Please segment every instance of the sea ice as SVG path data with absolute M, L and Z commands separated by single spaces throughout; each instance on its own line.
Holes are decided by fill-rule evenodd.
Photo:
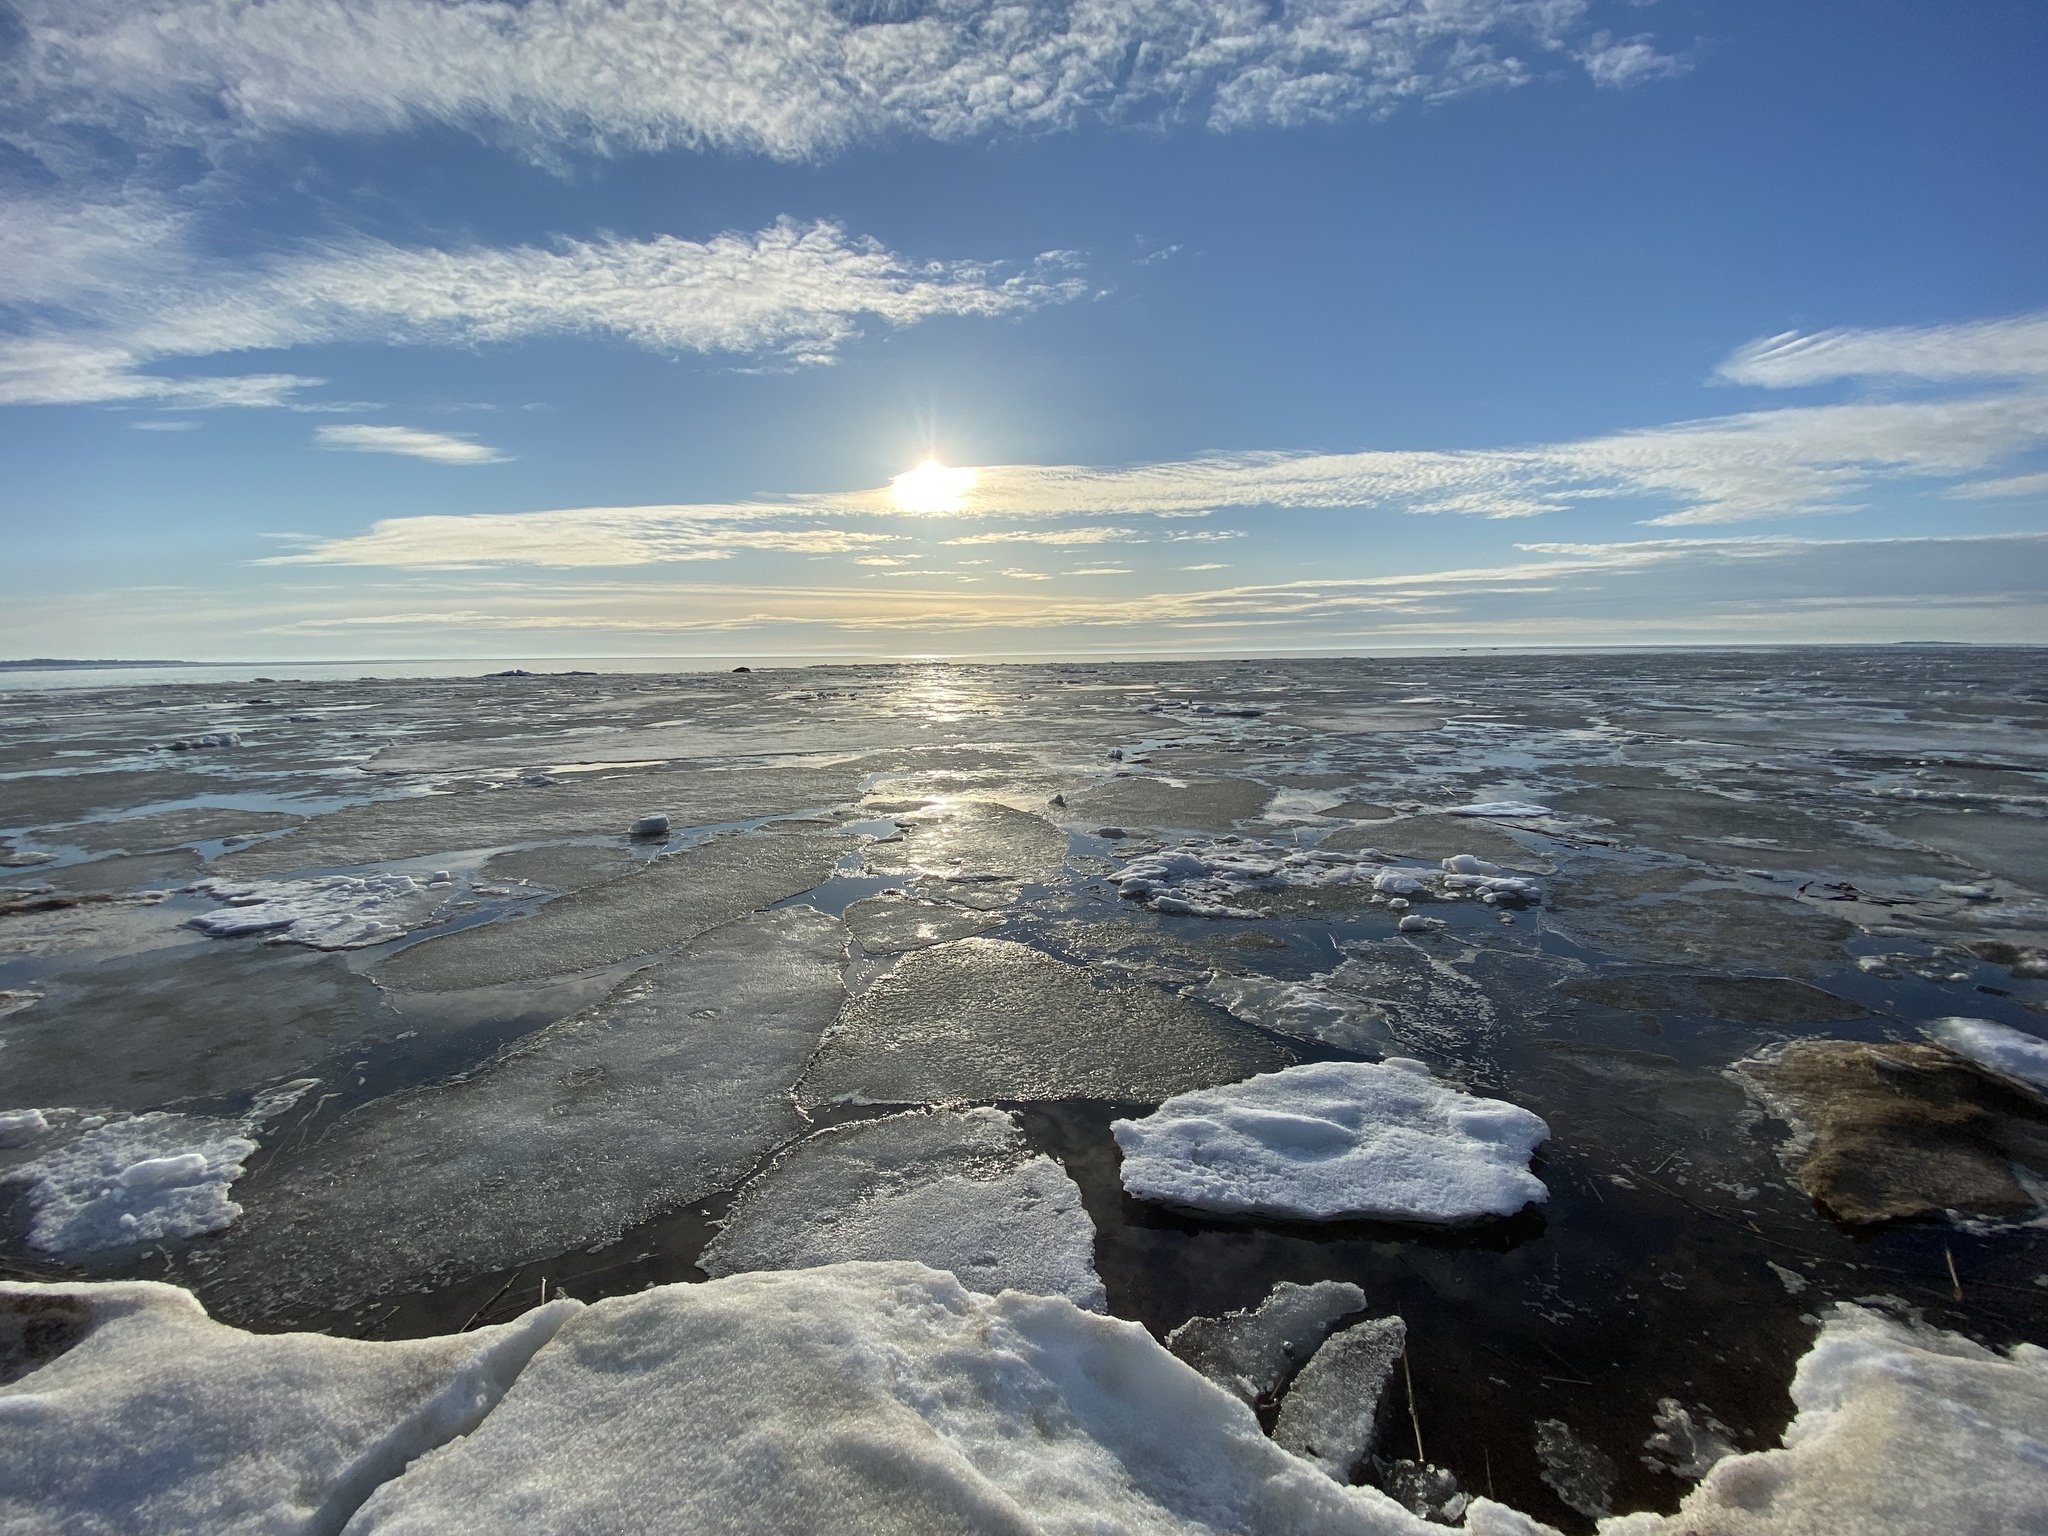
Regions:
M 806 830 L 733 835 L 651 861 L 645 869 L 554 900 L 530 913 L 425 940 L 390 957 L 379 974 L 379 981 L 402 990 L 447 991 L 563 975 L 620 963 L 673 948 L 717 926 L 810 889 L 826 880 L 851 843 L 841 834 Z
M 2048 1096 L 2048 1041 L 1986 1019 L 1951 1017 L 1935 1021 L 1923 1031 L 1932 1039 L 1986 1071 L 2040 1095 Z
M 1950 1332 L 1896 1322 L 1865 1308 L 1837 1303 L 1794 1375 L 1790 1393 L 1797 1410 L 1780 1449 L 1719 1459 L 1675 1515 L 1637 1514 L 1601 1522 L 1601 1536 L 1922 1536 L 1929 1532 L 2025 1532 L 2048 1528 L 2048 1351 L 2024 1342 L 2003 1356 Z
M 1523 1108 L 1435 1082 L 1421 1063 L 1393 1057 L 1379 1064 L 1313 1063 L 1175 1097 L 1144 1119 L 1115 1121 L 1112 1129 L 1123 1154 L 1122 1183 L 1135 1196 L 1203 1210 L 1306 1220 L 1360 1218 L 1449 1222 L 1508 1215 L 1547 1197 L 1546 1187 L 1525 1167 L 1535 1148 L 1549 1135 L 1544 1121 Z
M 951 905 L 914 901 L 897 894 L 888 893 L 849 904 L 843 918 L 864 951 L 870 954 L 901 953 L 974 935 L 994 925 L 997 920 L 984 913 Z
M 839 1026 L 827 1036 L 797 1091 L 805 1108 L 844 1102 L 887 1104 L 976 1103 L 1081 1097 L 1157 1102 L 1170 1095 L 1288 1064 L 1286 1053 L 1256 1032 L 1201 1004 L 1149 987 L 1099 988 L 1087 971 L 1014 942 L 972 938 L 912 952 L 892 972 L 847 1006 Z
M 191 918 L 190 925 L 215 937 L 230 938 L 264 934 L 271 943 L 291 942 L 326 950 L 357 948 L 390 942 L 410 931 L 438 920 L 455 888 L 445 880 L 428 884 L 397 873 L 365 876 L 335 875 L 300 881 L 237 882 L 217 879 L 199 881 L 189 889 L 227 903 L 223 909 Z
M 1052 1158 L 1030 1154 L 1012 1117 L 997 1109 L 899 1113 L 822 1130 L 786 1149 L 744 1189 L 721 1230 L 698 1261 L 712 1277 L 752 1270 L 806 1269 L 848 1260 L 908 1259 L 951 1272 L 971 1290 L 988 1293 L 1011 1289 L 1042 1295 L 1061 1295 L 1092 1311 L 1106 1308 L 1105 1288 L 1092 1267 L 1095 1230 L 1075 1184 Z
M 1320 1536 L 1437 1536 L 1444 1528 L 1425 1524 L 1374 1489 L 1342 1487 L 1267 1440 L 1251 1411 L 1169 1355 L 1139 1325 L 1091 1314 L 1060 1298 L 978 1295 L 920 1265 L 898 1263 L 750 1274 L 604 1301 L 572 1317 L 474 1433 L 423 1458 L 361 1507 L 346 1536 L 517 1530 L 528 1536 L 599 1530 L 922 1533 L 1173 1536 L 1228 1532 L 1316 1533 Z M 1467 1536 L 1535 1536 L 1541 1528 L 1499 1505 L 1476 1501 Z
M 1390 867 L 1376 850 L 1356 851 L 1232 838 L 1192 841 L 1127 860 L 1118 877 L 1118 894 L 1166 913 L 1245 919 L 1269 915 L 1253 903 L 1258 893 L 1362 886 L 1380 897 L 1442 896 L 1446 898 L 1475 897 L 1487 902 L 1540 900 L 1542 890 L 1533 880 L 1475 871 L 1482 862 L 1469 855 L 1444 861 L 1443 871 Z
M 1303 981 L 1284 981 L 1256 974 L 1234 975 L 1213 971 L 1201 996 L 1227 1009 L 1234 1016 L 1267 1029 L 1298 1038 L 1318 1040 L 1360 1053 L 1379 1054 L 1395 1045 L 1383 1012 L 1371 1001 L 1330 986 L 1334 973 L 1323 973 Z
M 472 1430 L 578 1304 L 556 1301 L 508 1324 L 435 1339 L 370 1343 L 311 1334 L 253 1335 L 212 1322 L 188 1291 L 150 1282 L 39 1285 L 0 1283 L 0 1529 L 84 1536 L 322 1536 L 338 1531 L 361 1501 L 420 1454 Z
M 344 1305 L 401 1285 L 451 1281 L 610 1241 L 641 1220 L 738 1183 L 770 1150 L 803 1132 L 788 1092 L 840 1005 L 844 928 L 811 908 L 793 907 L 744 919 L 700 937 L 669 962 L 639 974 L 595 1007 L 540 1031 L 464 1079 L 375 1100 L 343 1119 L 304 1155 L 268 1174 L 243 1224 L 206 1261 L 264 1313 Z
M 1355 1470 L 1372 1452 L 1382 1416 L 1385 1388 L 1405 1348 L 1406 1326 L 1399 1316 L 1368 1319 L 1328 1337 L 1294 1380 L 1280 1406 L 1273 1439 L 1284 1448 L 1318 1466 L 1340 1483 L 1349 1482 Z
M 34 1211 L 27 1241 L 44 1252 L 69 1256 L 172 1238 L 193 1237 L 225 1228 L 241 1214 L 241 1207 L 229 1198 L 229 1188 L 257 1146 L 242 1122 L 157 1112 L 111 1122 L 86 1131 L 43 1157 L 7 1172 L 7 1182 L 27 1182 Z
M 1320 1281 L 1307 1285 L 1279 1281 L 1257 1308 L 1232 1312 L 1219 1317 L 1193 1317 L 1166 1336 L 1169 1350 L 1242 1401 L 1254 1406 L 1269 1400 L 1314 1353 L 1340 1320 L 1365 1308 L 1365 1293 L 1349 1282 Z

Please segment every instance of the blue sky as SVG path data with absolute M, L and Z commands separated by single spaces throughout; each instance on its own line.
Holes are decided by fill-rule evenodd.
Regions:
M 2048 640 L 2048 100 L 2048 11 L 2033 3 L 1630 3 L 1626 0 L 1109 0 L 1004 8 L 968 0 L 0 0 L 0 510 L 9 558 L 0 653 L 224 658 L 1337 651 L 1444 645 L 1923 639 Z M 927 460 L 974 472 L 891 482 Z

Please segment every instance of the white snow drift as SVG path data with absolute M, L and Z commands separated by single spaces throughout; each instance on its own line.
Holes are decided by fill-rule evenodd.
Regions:
M 1543 1120 L 1525 1109 L 1435 1082 L 1423 1063 L 1392 1057 L 1379 1064 L 1319 1062 L 1171 1098 L 1144 1119 L 1115 1121 L 1112 1130 L 1123 1152 L 1122 1183 L 1136 1197 L 1224 1213 L 1315 1220 L 1354 1218 L 1448 1222 L 1507 1215 L 1547 1198 L 1547 1189 L 1525 1166 L 1549 1131 Z

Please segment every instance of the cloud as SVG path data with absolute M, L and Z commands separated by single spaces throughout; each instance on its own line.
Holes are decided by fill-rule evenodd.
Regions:
M 1230 568 L 1226 563 L 1208 562 L 1181 566 L 1180 570 L 1190 572 L 1226 569 Z
M 507 457 L 495 449 L 465 436 L 436 433 L 398 426 L 358 425 L 323 426 L 315 430 L 314 441 L 323 448 L 404 456 L 451 464 L 490 464 L 508 462 Z
M 2048 495 L 2048 472 L 2043 472 L 1969 482 L 1953 487 L 1948 494 L 1952 496 L 1972 499 Z
M 1866 329 L 1835 329 L 1812 334 L 1788 332 L 1758 340 L 1738 350 L 1717 369 L 1716 377 L 1726 382 L 1784 388 L 1862 377 L 1891 377 L 1933 382 L 2048 378 L 2048 311 L 1957 325 Z
M 1066 129 L 1085 122 L 1169 124 L 1192 121 L 1223 130 L 1323 121 L 1525 83 L 1535 61 L 1571 48 L 1584 22 L 1587 0 L 1294 0 L 1282 7 L 1237 0 L 962 0 L 942 5 L 876 0 L 541 0 L 458 4 L 442 0 L 13 0 L 21 32 L 4 72 L 6 102 L 18 137 L 110 130 L 143 142 L 186 144 L 293 133 L 392 133 L 441 124 L 546 154 L 561 144 L 606 153 L 713 147 L 804 159 L 891 134 L 949 139 Z M 1618 85 L 1671 71 L 1645 40 L 1594 36 L 1577 54 L 1599 82 Z
M 156 362 L 334 342 L 474 346 L 561 334 L 611 337 L 655 352 L 733 354 L 795 366 L 825 364 L 872 319 L 900 328 L 938 315 L 996 317 L 1075 297 L 1083 290 L 1057 253 L 1015 272 L 978 262 L 915 262 L 829 222 L 802 224 L 786 219 L 753 234 L 722 234 L 701 242 L 678 239 L 565 241 L 553 248 L 408 249 L 366 239 L 337 243 L 230 269 L 169 252 L 151 282 L 135 278 L 133 254 L 111 241 L 97 270 L 83 263 L 57 313 L 32 307 L 57 281 L 32 267 L 26 287 L 0 272 L 0 300 L 29 315 L 23 334 L 0 342 L 0 404 L 157 399 L 192 405 L 281 405 L 315 381 L 288 375 L 169 379 L 138 371 Z
M 1051 546 L 1075 546 L 1138 540 L 1143 539 L 1136 529 L 1125 527 L 1097 525 L 1083 527 L 1055 529 L 1019 529 L 997 530 L 954 538 L 946 541 L 949 545 L 977 545 L 1007 543 L 1027 543 Z
M 1673 78 L 1689 72 L 1691 65 L 1689 60 L 1659 52 L 1648 34 L 1617 40 L 1607 31 L 1593 33 L 1586 48 L 1574 54 L 1597 87 L 1626 89 L 1661 79 Z

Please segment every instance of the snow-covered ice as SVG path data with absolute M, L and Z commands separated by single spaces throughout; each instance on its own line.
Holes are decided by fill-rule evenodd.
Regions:
M 1356 1218 L 1450 1222 L 1510 1214 L 1548 1197 L 1546 1187 L 1525 1167 L 1534 1150 L 1550 1134 L 1543 1120 L 1525 1109 L 1436 1082 L 1422 1063 L 1392 1058 L 1379 1064 L 1316 1062 L 1169 1099 L 1148 1117 L 1114 1122 L 1114 1136 L 1123 1152 L 1122 1182 L 1130 1194 L 1183 1207 L 1305 1220 Z
M 241 1207 L 229 1198 L 229 1189 L 257 1145 L 242 1122 L 157 1112 L 120 1120 L 91 1129 L 35 1161 L 10 1171 L 7 1180 L 27 1183 L 34 1211 L 28 1241 L 43 1252 L 70 1256 L 165 1239 L 193 1237 L 225 1228 L 241 1214 Z
M 1166 1347 L 1211 1380 L 1250 1405 L 1269 1400 L 1310 1357 L 1343 1317 L 1362 1311 L 1367 1301 L 1361 1288 L 1348 1282 L 1320 1281 L 1307 1285 L 1280 1281 L 1257 1308 L 1232 1312 L 1219 1317 L 1192 1317 L 1167 1336 Z
M 845 1260 L 908 1259 L 954 1273 L 971 1290 L 992 1293 L 1006 1289 L 1065 1297 L 1098 1312 L 1107 1304 L 1104 1288 L 1093 1268 L 1095 1230 L 1073 1182 L 1052 1158 L 1030 1155 L 1012 1116 L 998 1109 L 901 1113 L 822 1130 L 785 1150 L 743 1190 L 723 1228 L 698 1261 L 712 1277 L 745 1271 L 813 1268 Z
M 1541 885 L 1527 878 L 1503 875 L 1498 867 L 1467 853 L 1444 859 L 1440 870 L 1395 866 L 1379 850 L 1314 847 L 1228 836 L 1214 839 L 1196 839 L 1127 860 L 1118 875 L 1118 894 L 1164 913 L 1244 919 L 1269 915 L 1256 903 L 1260 893 L 1362 886 L 1378 897 L 1476 898 L 1490 903 L 1539 901 Z
M 1339 1482 L 1348 1482 L 1359 1465 L 1372 1453 L 1384 1410 L 1385 1389 L 1406 1345 L 1406 1325 L 1399 1316 L 1364 1320 L 1329 1337 L 1295 1378 L 1281 1404 L 1273 1436 L 1282 1447 L 1320 1467 Z
M 438 919 L 455 889 L 449 880 L 423 882 L 398 873 L 363 876 L 334 875 L 304 880 L 241 882 L 217 879 L 199 881 L 189 889 L 228 904 L 220 910 L 191 918 L 190 925 L 215 937 L 230 938 L 263 934 L 273 943 L 293 942 L 324 950 L 352 949 L 389 942 Z
M 397 1286 L 450 1281 L 613 1240 L 635 1223 L 739 1182 L 764 1156 L 805 1129 L 788 1092 L 840 1006 L 844 928 L 811 908 L 795 907 L 757 915 L 712 931 L 578 1015 L 549 1026 L 460 1080 L 383 1097 L 341 1120 L 308 1152 L 266 1178 L 243 1223 L 206 1259 L 264 1313 L 359 1300 Z
M 2003 1356 L 1948 1331 L 1899 1323 L 1867 1308 L 1837 1303 L 1794 1375 L 1790 1393 L 1797 1410 L 1781 1449 L 1721 1458 L 1674 1515 L 1639 1514 L 1602 1521 L 1601 1536 L 1924 1536 L 1931 1532 L 2019 1533 L 2048 1530 L 2048 1350 L 2023 1342 Z
M 924 1267 L 902 1262 L 751 1274 L 606 1300 L 572 1317 L 475 1432 L 419 1461 L 362 1506 L 347 1536 L 516 1531 L 528 1536 L 600 1530 L 926 1533 L 1171 1536 L 1229 1532 L 1335 1536 L 1428 1536 L 1437 1532 L 1376 1490 L 1341 1486 L 1269 1441 L 1248 1408 L 1175 1359 L 1136 1324 L 1098 1316 L 1057 1298 L 979 1295 Z M 1505 1508 L 1479 1500 L 1467 1536 L 1537 1536 L 1540 1528 Z
M 1948 1016 L 1924 1028 L 1925 1035 L 1993 1075 L 2009 1080 L 2039 1095 L 2048 1095 L 2048 1041 L 1986 1019 Z
M 420 1454 L 470 1431 L 578 1304 L 558 1301 L 498 1327 L 413 1342 L 363 1342 L 310 1334 L 252 1335 L 211 1321 L 188 1291 L 150 1282 L 39 1285 L 0 1283 L 0 1530 L 87 1536 L 325 1536 L 339 1530 L 361 1501 Z

